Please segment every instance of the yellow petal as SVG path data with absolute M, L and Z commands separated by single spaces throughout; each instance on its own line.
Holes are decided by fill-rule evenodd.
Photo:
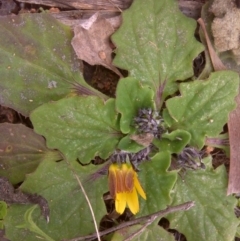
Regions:
M 137 192 L 135 188 L 134 187 L 132 192 L 130 192 L 126 193 L 127 204 L 130 210 L 133 214 L 137 214 L 135 213 L 139 212 L 139 205 L 138 196 Z
M 136 173 L 134 173 L 134 185 L 137 191 L 142 198 L 146 200 L 146 195 L 139 181 Z
M 126 192 L 132 192 L 134 188 L 134 170 L 132 169 L 128 169 L 125 175 L 124 180 L 124 181 Z
M 134 214 L 135 214 L 140 211 L 139 210 L 139 206 L 138 193 L 145 199 L 146 199 L 146 195 L 138 179 L 137 174 L 134 169 L 133 169 L 131 164 L 125 163 L 121 165 L 115 164 L 111 164 L 109 168 L 109 174 L 108 178 L 109 186 L 110 193 L 115 200 L 115 207 L 116 211 L 120 214 L 122 214 L 127 206 L 129 207 L 130 211 Z
M 121 193 L 125 191 L 124 180 L 124 172 L 123 174 L 122 170 L 118 169 L 116 171 L 116 191 L 117 193 Z
M 126 207 L 126 202 L 127 204 L 126 198 L 126 194 L 125 192 L 123 193 L 117 193 L 116 195 L 115 204 L 115 208 L 118 213 L 121 214 L 123 213 Z
M 114 199 L 116 195 L 117 184 L 116 181 L 117 183 L 116 177 L 116 173 L 114 169 L 114 167 L 112 167 L 112 164 L 109 168 L 108 173 L 108 186 L 110 193 L 110 194 Z
M 121 168 L 123 171 L 127 171 L 129 168 L 129 164 L 125 163 L 122 163 Z

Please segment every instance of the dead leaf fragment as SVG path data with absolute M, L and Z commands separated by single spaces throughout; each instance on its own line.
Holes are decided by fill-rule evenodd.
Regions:
M 233 0 L 215 0 L 212 4 L 210 9 L 211 13 L 212 11 L 216 17 L 221 17 L 225 14 L 226 14 L 227 9 L 232 9 L 234 6 L 235 5 Z
M 50 13 L 59 13 L 60 12 L 59 8 L 51 7 L 49 10 Z
M 143 133 L 141 134 L 136 135 L 132 135 L 131 134 L 130 139 L 135 141 L 139 144 L 145 147 L 148 147 L 152 142 L 154 138 L 154 135 L 151 133 Z
M 100 58 L 100 59 L 105 60 L 106 60 L 106 56 L 105 52 L 101 51 L 98 53 L 98 54 Z
M 224 17 L 222 18 L 215 18 L 212 24 L 212 30 L 214 38 L 215 48 L 216 46 L 217 50 L 221 52 L 233 49 L 235 49 L 239 48 L 239 43 L 240 27 L 239 23 L 240 17 L 240 9 L 234 8 L 230 11 L 227 11 Z
M 113 71 L 120 76 L 122 76 L 118 69 L 112 65 L 112 49 L 110 45 L 110 36 L 115 32 L 117 24 L 116 23 L 116 18 L 115 16 L 114 27 L 109 21 L 102 17 L 96 12 L 93 16 L 80 25 L 76 26 L 74 29 L 74 37 L 72 40 L 72 45 L 79 59 L 81 59 L 85 61 L 91 65 L 102 65 L 109 69 Z M 120 26 L 120 15 L 118 18 L 118 26 Z
M 0 0 L 1 5 L 0 3 L 0 16 L 10 15 L 16 8 L 16 2 L 15 2 L 12 0 L 2 0 L 1 2 Z
M 228 124 L 229 133 L 230 149 L 230 161 L 229 180 L 227 192 L 228 195 L 235 193 L 240 193 L 240 154 L 239 156 L 240 150 L 240 128 L 239 130 L 240 122 L 240 95 L 239 93 L 236 99 L 237 103 L 237 108 L 233 111 L 230 114 Z
M 231 0 L 214 0 L 210 10 L 215 16 L 211 26 L 212 32 L 214 39 L 214 46 L 218 52 L 232 51 L 233 55 L 238 65 L 240 65 L 240 23 L 239 25 L 240 19 L 240 10 L 236 5 L 235 1 Z

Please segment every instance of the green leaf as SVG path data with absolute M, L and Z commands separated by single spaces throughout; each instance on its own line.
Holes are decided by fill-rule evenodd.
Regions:
M 132 78 L 125 78 L 120 81 L 119 81 L 116 92 L 116 108 L 119 113 L 121 113 L 120 126 L 122 132 L 126 134 L 130 132 L 130 130 L 133 130 L 133 120 L 138 114 L 139 109 L 144 108 L 148 108 L 155 109 L 154 106 L 153 98 L 154 94 L 152 90 L 147 87 L 142 86 L 139 80 Z
M 191 138 L 191 135 L 186 131 L 178 129 L 170 133 L 166 133 L 162 135 L 162 139 L 160 140 L 155 139 L 153 142 L 153 144 L 157 146 L 160 150 L 160 151 L 165 150 L 163 151 L 168 151 L 171 153 L 178 153 L 182 151 L 184 147 L 188 144 Z
M 27 229 L 24 230 L 22 229 L 17 228 L 18 225 L 24 224 L 25 220 L 24 221 L 24 216 L 25 212 L 29 209 L 30 205 L 19 205 L 13 204 L 15 205 L 11 205 L 8 209 L 8 213 L 3 223 L 5 228 L 5 237 L 12 238 L 9 240 L 18 241 L 31 241 L 36 240 L 36 237 L 37 235 L 31 232 Z M 25 233 L 25 237 L 23 237 L 23 230 Z M 38 209 L 39 213 L 41 212 Z
M 128 135 L 124 137 L 119 141 L 118 146 L 119 149 L 122 150 L 129 152 L 135 153 L 143 149 L 144 149 L 144 147 L 131 139 L 131 135 Z
M 72 32 L 70 28 L 62 24 L 49 14 L 23 14 L 16 16 L 8 16 L 0 19 L 0 35 L 5 37 L 0 39 L 0 73 L 1 77 L 0 90 L 0 104 L 6 106 L 10 107 L 27 116 L 34 109 L 42 104 L 53 100 L 57 100 L 73 92 L 72 89 L 78 85 L 84 86 L 86 90 L 93 90 L 83 79 L 79 70 L 79 63 L 71 46 L 71 40 L 73 36 Z M 97 91 L 92 92 L 97 94 Z
M 170 128 L 174 130 L 177 129 L 182 129 L 188 131 L 191 135 L 190 145 L 200 148 L 204 145 L 205 136 L 214 137 L 218 135 L 222 130 L 223 126 L 227 121 L 229 112 L 234 109 L 236 105 L 234 99 L 234 98 L 238 93 L 239 81 L 239 77 L 237 73 L 230 71 L 219 71 L 211 74 L 208 80 L 185 83 L 180 84 L 180 88 L 181 96 L 174 97 L 166 101 L 166 105 L 169 113 L 163 117 L 171 125 Z M 169 117 L 171 117 L 172 121 L 169 121 Z
M 108 157 L 114 150 L 122 136 L 122 135 L 119 129 L 118 118 L 117 114 L 115 111 L 115 99 L 109 99 L 105 104 L 99 97 L 90 96 L 86 97 L 82 96 L 76 96 L 74 97 L 66 98 L 53 103 L 50 103 L 43 105 L 31 113 L 31 118 L 36 132 L 45 136 L 47 140 L 47 144 L 49 148 L 58 148 L 68 159 L 73 160 L 77 158 L 83 163 L 87 163 L 97 155 L 104 159 Z
M 117 47 L 116 56 L 114 59 L 114 64 L 121 68 L 129 71 L 130 76 L 135 78 L 143 84 L 147 84 L 153 89 L 155 94 L 157 107 L 160 108 L 163 101 L 168 95 L 172 94 L 178 89 L 176 80 L 185 80 L 193 75 L 192 60 L 203 50 L 203 46 L 194 38 L 194 34 L 196 26 L 196 22 L 192 19 L 188 18 L 180 12 L 177 1 L 171 0 L 135 0 L 129 9 L 123 12 L 123 22 L 120 28 L 111 38 Z
M 238 238 L 240 238 L 240 227 L 238 225 L 237 230 L 235 237 L 236 236 Z
M 45 160 L 50 161 L 54 161 L 61 160 L 62 158 L 59 152 L 54 150 L 51 150 L 46 147 L 45 141 L 43 137 L 37 134 L 31 129 L 21 124 L 14 124 L 4 123 L 0 125 L 0 176 L 6 176 L 12 184 L 16 184 L 23 181 L 25 178 L 26 174 L 33 172 L 37 167 L 41 161 Z
M 7 212 L 7 205 L 4 201 L 0 201 L 0 219 L 2 219 L 6 216 Z
M 171 200 L 170 194 L 175 183 L 177 178 L 177 171 L 167 171 L 170 165 L 171 156 L 169 152 L 165 151 L 166 152 L 161 152 L 157 154 L 153 157 L 151 161 L 147 161 L 140 166 L 139 178 L 146 193 L 147 201 L 140 199 L 141 203 L 141 207 L 139 215 L 143 216 L 144 215 L 148 215 L 149 213 L 153 213 L 166 208 L 170 204 Z
M 7 203 L 3 202 L 5 201 L 0 201 L 0 232 L 2 228 L 3 230 L 4 228 L 3 220 L 7 214 Z
M 132 237 L 132 235 L 136 233 L 140 230 L 143 230 L 143 232 L 141 232 L 135 237 L 130 239 L 132 240 L 130 241 L 140 241 L 138 240 L 145 241 L 155 240 L 164 241 L 173 241 L 175 240 L 173 234 L 171 234 L 165 230 L 161 227 L 156 224 L 156 222 L 146 227 L 143 226 L 145 225 L 136 225 L 129 227 L 125 228 L 115 232 L 111 240 L 112 241 L 122 241 L 129 237 Z
M 189 210 L 168 215 L 167 218 L 169 219 L 171 228 L 176 229 L 185 235 L 187 240 L 201 241 L 204 240 L 216 240 L 220 241 L 233 240 L 238 226 L 239 222 L 234 213 L 234 208 L 236 205 L 236 199 L 232 196 L 226 196 L 227 182 L 228 177 L 224 166 L 223 165 L 214 170 L 212 167 L 205 170 L 187 171 L 183 177 L 183 179 L 179 176 L 173 192 L 173 201 L 171 205 L 175 205 L 190 201 L 195 201 L 195 206 Z
M 47 241 L 54 241 L 54 240 L 41 230 L 34 222 L 32 218 L 32 214 L 33 212 L 37 207 L 37 205 L 34 205 L 25 212 L 24 217 L 25 223 L 17 226 L 17 228 L 21 228 L 30 230 L 30 231 L 35 233 L 46 240 Z
M 100 220 L 106 212 L 102 196 L 107 190 L 107 178 L 103 177 L 94 182 L 86 181 L 89 174 L 96 171 L 99 167 L 92 165 L 82 166 L 77 163 L 72 163 L 72 167 L 68 166 L 65 161 L 57 162 L 51 162 L 43 161 L 34 173 L 29 175 L 21 187 L 21 191 L 29 193 L 36 193 L 44 197 L 48 202 L 50 210 L 49 223 L 47 223 L 38 207 L 34 212 L 29 213 L 34 207 L 35 206 L 14 204 L 10 208 L 4 222 L 6 233 L 6 237 L 13 241 L 32 241 L 37 240 L 36 236 L 44 237 L 40 234 L 41 232 L 55 240 L 69 239 L 75 237 L 89 234 L 95 231 L 91 214 L 86 200 L 73 173 L 72 168 L 82 182 L 87 195 L 91 203 L 97 223 L 99 224 Z M 26 224 L 26 216 L 27 218 L 27 229 L 18 228 Z M 23 218 L 25 213 L 25 221 Z M 34 227 L 34 233 L 32 233 Z

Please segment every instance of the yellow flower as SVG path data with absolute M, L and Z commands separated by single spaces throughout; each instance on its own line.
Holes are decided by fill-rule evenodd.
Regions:
M 131 164 L 124 163 L 120 165 L 119 165 L 115 163 L 110 165 L 109 169 L 108 180 L 109 188 L 111 196 L 115 199 L 115 207 L 116 211 L 120 214 L 122 214 L 127 206 L 128 206 L 132 213 L 135 214 L 140 211 L 139 210 L 138 192 L 142 198 L 146 199 L 146 195 L 143 189 L 142 188 L 137 176 L 137 174 L 132 167 Z

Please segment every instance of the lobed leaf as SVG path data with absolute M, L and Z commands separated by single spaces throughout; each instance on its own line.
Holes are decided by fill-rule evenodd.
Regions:
M 238 227 L 239 222 L 234 213 L 234 208 L 236 205 L 236 199 L 232 196 L 226 196 L 227 182 L 227 174 L 224 166 L 223 165 L 214 170 L 212 167 L 205 170 L 187 171 L 183 177 L 183 179 L 179 176 L 173 192 L 173 201 L 171 205 L 175 205 L 189 201 L 194 201 L 196 206 L 185 212 L 178 212 L 167 216 L 170 222 L 170 227 L 177 230 L 185 235 L 187 240 L 193 240 L 197 241 L 208 240 L 216 240 L 220 241 L 233 240 Z
M 86 97 L 82 96 L 74 96 L 76 97 L 65 98 L 53 103 L 44 104 L 33 112 L 30 117 L 36 132 L 45 136 L 47 140 L 47 144 L 49 148 L 58 148 L 68 159 L 73 160 L 78 158 L 83 163 L 87 163 L 98 155 L 105 160 L 114 150 L 122 136 L 122 135 L 119 129 L 118 116 L 115 110 L 115 99 L 109 99 L 105 104 L 99 97 L 91 96 Z
M 177 178 L 177 171 L 167 171 L 170 165 L 171 160 L 171 156 L 168 151 L 164 151 L 157 154 L 153 157 L 151 161 L 147 161 L 140 166 L 140 170 L 139 177 L 140 181 L 143 185 L 147 197 L 147 201 L 140 199 L 141 203 L 140 216 L 147 215 L 150 213 L 153 213 L 166 208 L 170 204 L 171 200 L 170 194 L 175 183 Z
M 132 78 L 128 77 L 128 78 L 121 79 L 118 84 L 116 92 L 116 109 L 120 114 L 121 112 L 120 127 L 122 132 L 126 134 L 130 132 L 130 130 L 133 130 L 133 120 L 138 114 L 139 109 L 146 108 L 156 109 L 154 108 L 154 104 L 153 99 L 154 94 L 152 90 L 147 87 L 142 86 L 139 80 Z
M 4 201 L 0 201 L 0 220 L 1 220 L 6 216 L 7 212 L 7 205 Z
M 49 161 L 54 161 L 61 160 L 62 158 L 59 152 L 55 150 L 51 150 L 46 147 L 45 141 L 43 137 L 37 134 L 31 129 L 21 124 L 14 124 L 4 123 L 0 125 L 0 134 L 1 132 L 0 141 L 0 176 L 7 177 L 12 184 L 16 184 L 24 181 L 26 175 L 32 172 L 36 169 L 40 162 L 44 160 Z
M 33 220 L 32 214 L 33 212 L 37 207 L 37 205 L 34 205 L 27 210 L 24 215 L 24 223 L 15 227 L 20 228 L 26 229 L 33 233 L 34 233 L 43 238 L 47 241 L 55 241 L 44 232 L 39 228 Z M 37 239 L 37 236 L 36 237 Z
M 0 35 L 5 37 L 0 39 L 0 73 L 1 77 L 0 88 L 0 104 L 14 109 L 26 116 L 34 109 L 42 104 L 53 100 L 57 100 L 73 92 L 74 87 L 84 87 L 86 92 L 99 93 L 89 86 L 83 79 L 79 71 L 79 63 L 71 46 L 72 32 L 70 28 L 60 23 L 53 17 L 49 14 L 23 14 L 16 16 L 8 16 L 0 19 Z
M 173 130 L 178 129 L 182 129 L 188 131 L 191 135 L 190 145 L 200 148 L 204 145 L 205 136 L 214 137 L 218 135 L 222 130 L 224 124 L 227 123 L 229 112 L 234 109 L 236 105 L 234 99 L 238 93 L 239 77 L 237 73 L 230 71 L 219 71 L 211 74 L 208 80 L 204 81 L 197 81 L 180 84 L 180 88 L 181 96 L 174 97 L 166 101 L 166 105 L 168 112 L 164 112 L 164 119 Z
M 162 135 L 162 139 L 158 140 L 156 139 L 153 141 L 154 145 L 158 147 L 160 150 L 161 151 L 168 151 L 171 153 L 178 153 L 182 151 L 184 147 L 188 144 L 191 138 L 191 136 L 188 132 L 183 130 L 178 129 L 174 131 L 173 131 L 170 133 L 166 133 Z
M 123 12 L 123 23 L 116 33 L 111 37 L 117 48 L 114 63 L 116 66 L 129 71 L 129 75 L 140 81 L 143 84 L 150 86 L 153 90 L 155 94 L 155 100 L 158 108 L 160 108 L 163 101 L 167 96 L 173 94 L 178 88 L 176 80 L 184 80 L 194 75 L 193 74 L 192 62 L 204 48 L 194 37 L 194 34 L 196 26 L 196 22 L 192 19 L 188 18 L 180 12 L 177 1 L 172 0 L 138 0 L 133 2 L 130 8 Z
M 131 135 L 127 135 L 121 139 L 118 144 L 118 148 L 122 150 L 130 152 L 135 153 L 145 148 L 144 147 L 144 146 L 131 139 Z
M 4 219 L 7 214 L 7 205 L 4 201 L 0 201 L 0 232 L 3 228 L 4 229 L 3 219 Z
M 13 241 L 28 241 L 37 240 L 39 236 L 47 240 L 59 240 L 73 238 L 77 236 L 89 234 L 95 232 L 92 217 L 86 200 L 70 167 L 64 161 L 58 162 L 51 162 L 43 161 L 34 173 L 29 175 L 26 180 L 21 186 L 21 190 L 28 193 L 36 193 L 44 197 L 48 202 L 50 210 L 49 224 L 42 216 L 38 207 L 35 211 L 34 205 L 20 205 L 15 204 L 10 206 L 4 222 L 6 233 L 6 237 Z M 107 185 L 106 178 L 101 178 L 94 182 L 87 182 L 86 179 L 91 172 L 95 172 L 97 168 L 94 165 L 82 166 L 76 163 L 72 163 L 75 172 L 82 182 L 91 204 L 98 224 L 106 211 L 102 196 L 106 189 Z

